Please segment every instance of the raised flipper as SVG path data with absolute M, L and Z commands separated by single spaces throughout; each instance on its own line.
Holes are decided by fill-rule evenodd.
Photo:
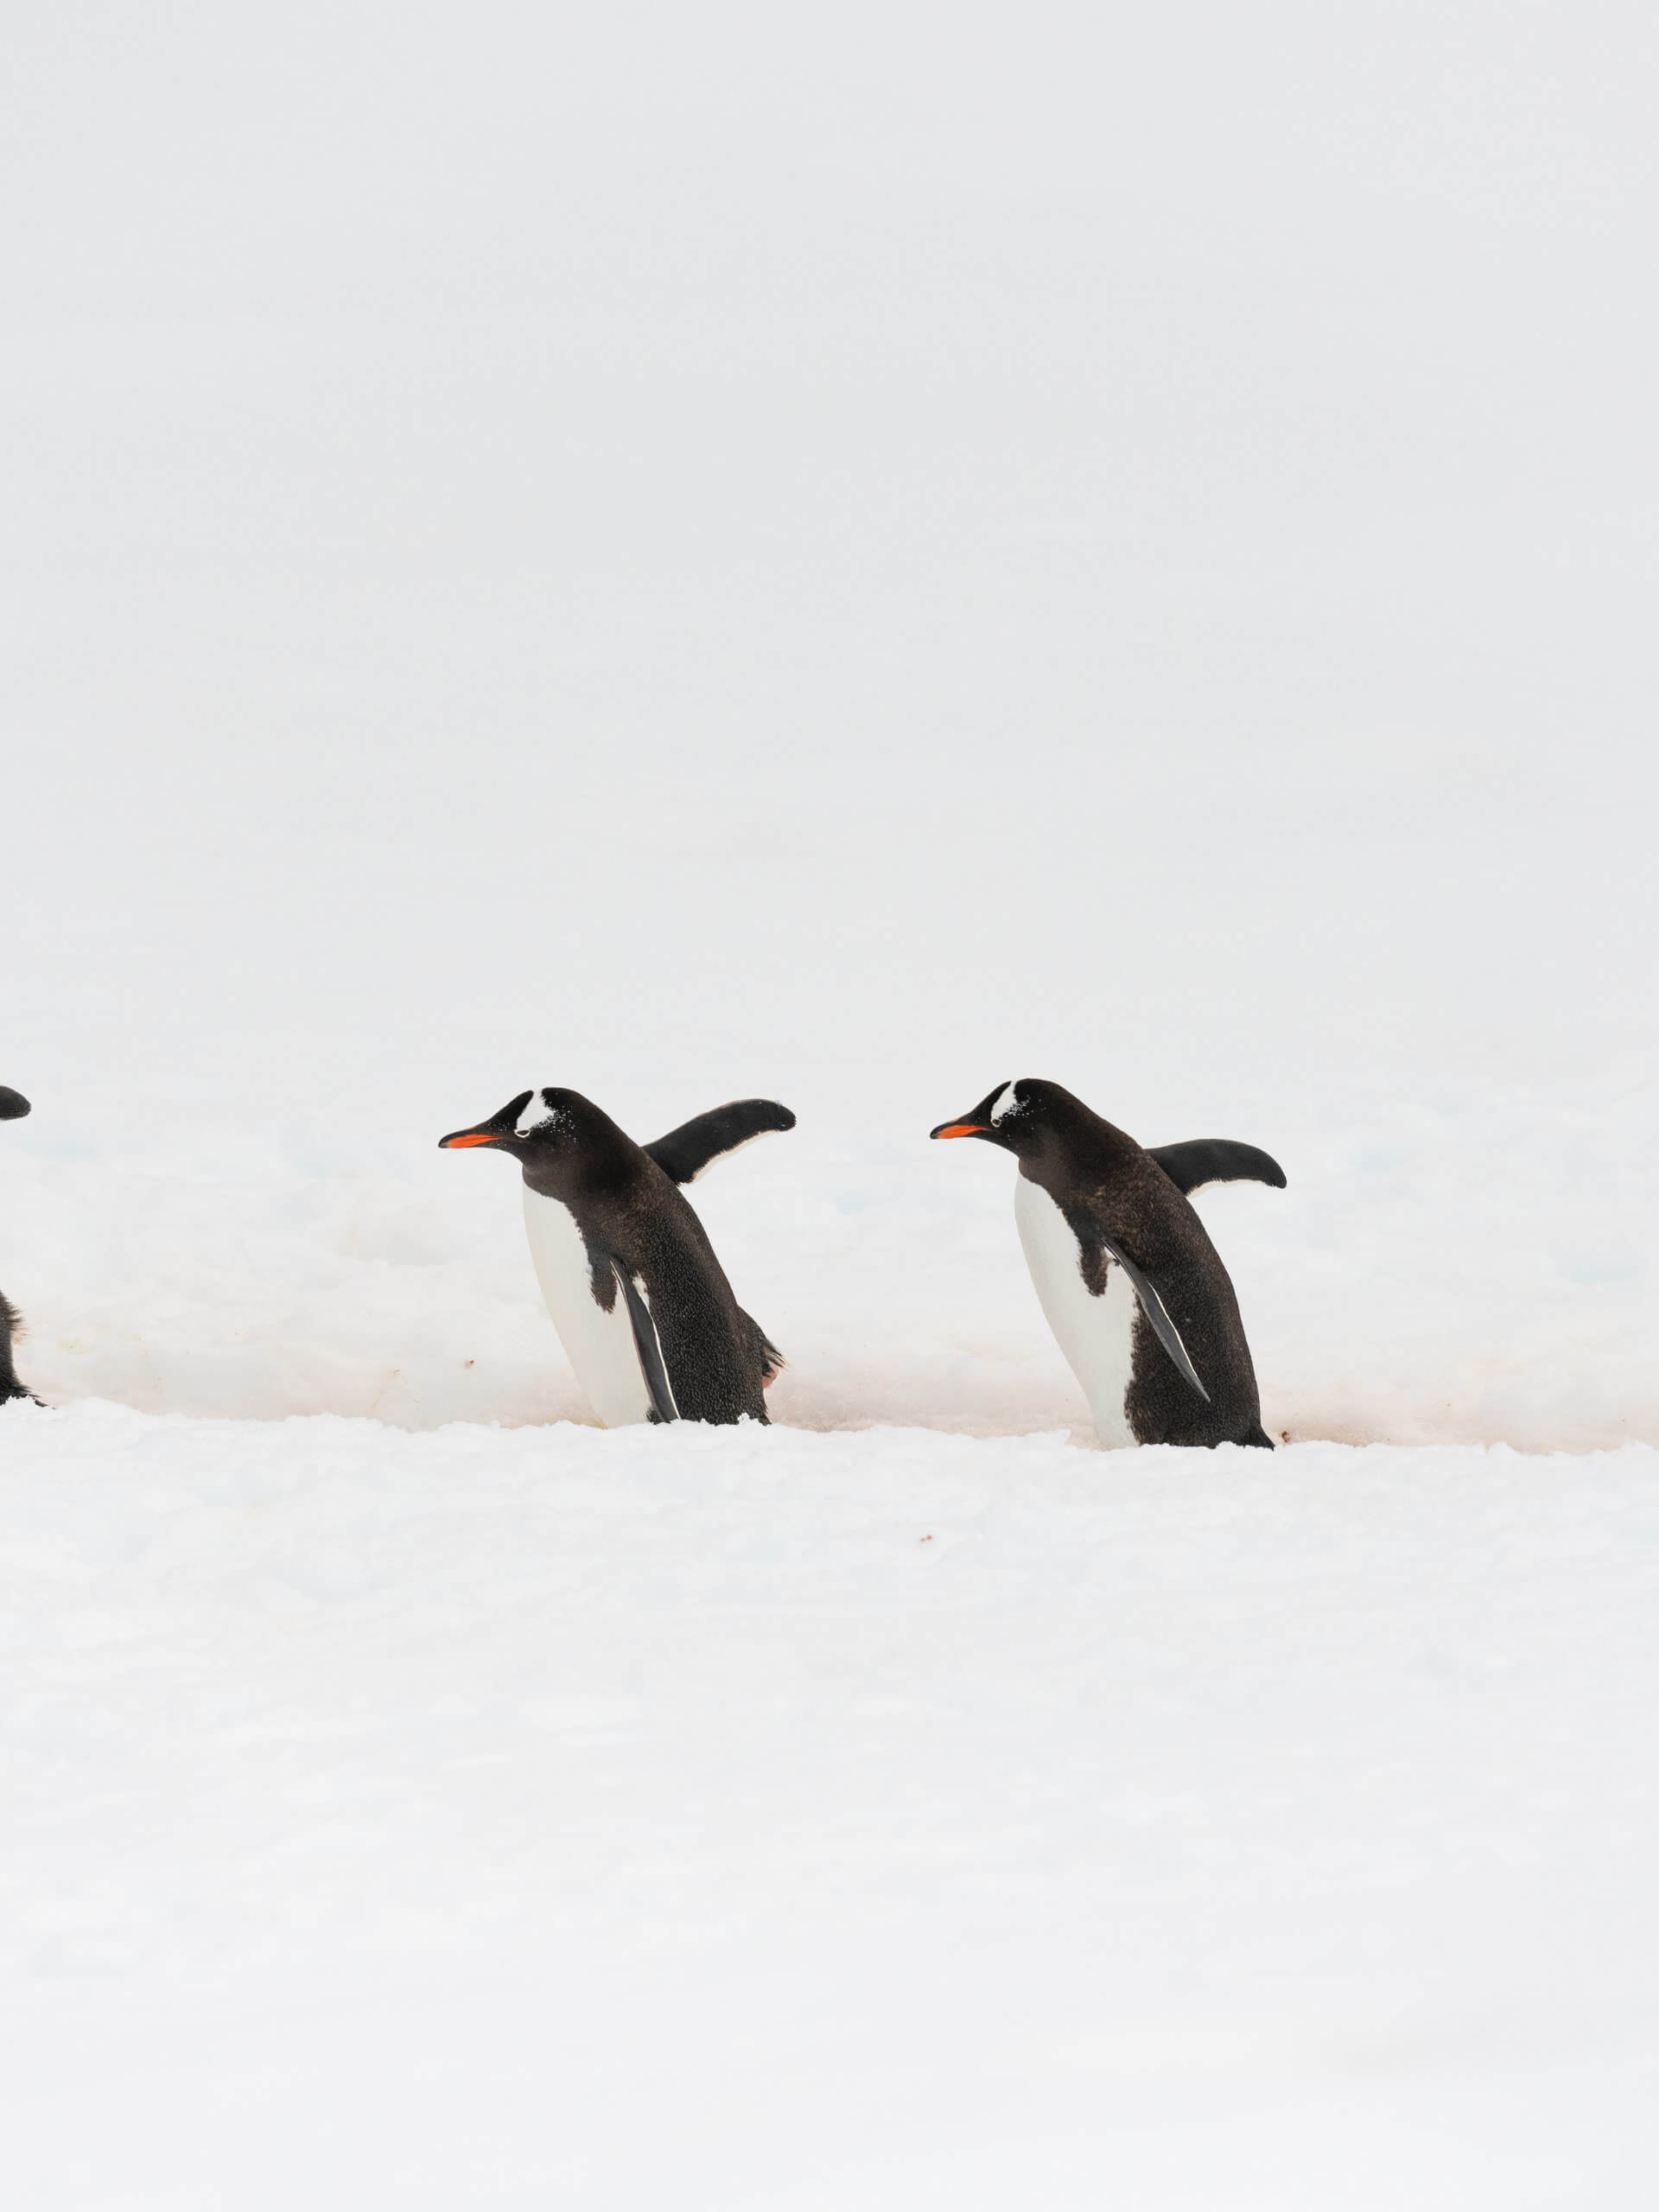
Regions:
M 1198 1375 L 1156 1284 L 1125 1252 L 1119 1243 L 1102 1230 L 1091 1216 L 1066 1210 L 1067 1218 L 1082 1243 L 1096 1245 L 1122 1267 L 1159 1339 L 1185 1379 L 1206 1403 L 1210 1395 Z
M 761 1098 L 733 1102 L 699 1116 L 643 1148 L 676 1185 L 690 1185 L 714 1162 L 766 1133 L 791 1129 L 797 1122 L 793 1112 L 777 1103 Z
M 0 1084 L 0 1120 L 8 1120 L 24 1117 L 31 1111 L 29 1102 L 16 1090 Z
M 1214 1139 L 1192 1141 L 1148 1149 L 1151 1156 L 1185 1196 L 1210 1183 L 1252 1179 L 1279 1188 L 1286 1187 L 1287 1179 L 1277 1162 L 1260 1148 L 1232 1141 Z
M 623 1262 L 613 1255 L 611 1263 L 625 1299 L 643 1376 L 646 1385 L 655 1421 L 664 1423 L 678 1421 L 679 1417 L 655 1324 L 646 1302 Z

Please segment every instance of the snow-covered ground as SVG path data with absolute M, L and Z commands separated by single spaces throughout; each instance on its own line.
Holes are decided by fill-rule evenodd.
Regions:
M 984 10 L 382 3 L 115 12 L 17 0 L 1 74 L 0 1073 L 36 1110 L 0 1130 L 0 1283 L 30 1319 L 18 1364 L 55 1410 L 0 1417 L 3 1808 L 9 2202 L 130 2212 L 246 2203 L 892 2206 L 1647 2205 L 1659 2185 L 1651 1979 L 1659 1187 L 1652 611 L 1659 574 L 1654 46 L 1645 16 L 1622 8 Z M 1005 1158 L 925 1132 L 1013 1075 L 1058 1078 L 1145 1141 L 1227 1134 L 1268 1147 L 1290 1180 L 1200 1201 L 1236 1282 L 1279 1455 L 1097 1455 L 1020 1262 Z M 733 1095 L 780 1096 L 800 1119 L 696 1191 L 739 1295 L 790 1355 L 769 1433 L 603 1435 L 588 1420 L 537 1300 L 510 1167 L 435 1142 L 534 1082 L 583 1089 L 642 1138 Z
M 1645 2208 L 1659 2171 L 1659 2005 L 1649 1939 L 1659 1815 L 1652 1643 L 1659 1594 L 1659 1453 L 1641 1446 L 1576 1459 L 1445 1447 L 1085 1455 L 1054 1436 L 448 1427 L 413 1438 L 367 1421 L 201 1422 L 90 1406 L 4 1421 L 7 1821 L 1 1839 L 10 2202 L 55 2207 L 680 2206 L 818 2212 L 1358 2208 Z

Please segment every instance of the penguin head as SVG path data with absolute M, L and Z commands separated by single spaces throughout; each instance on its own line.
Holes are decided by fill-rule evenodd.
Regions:
M 934 1140 L 976 1137 L 998 1145 L 1023 1159 L 1042 1151 L 1065 1117 L 1065 1107 L 1077 1103 L 1060 1086 L 1039 1078 L 1021 1078 L 999 1085 L 964 1116 L 934 1128 L 930 1134 Z
M 576 1094 L 556 1088 L 542 1087 L 519 1093 L 494 1115 L 474 1127 L 452 1133 L 440 1140 L 440 1148 L 454 1149 L 486 1147 L 505 1151 L 522 1161 L 549 1163 L 571 1149 L 579 1138 L 579 1110 L 585 1103 Z
M 31 1111 L 29 1102 L 16 1090 L 0 1084 L 0 1120 L 9 1120 L 24 1117 Z

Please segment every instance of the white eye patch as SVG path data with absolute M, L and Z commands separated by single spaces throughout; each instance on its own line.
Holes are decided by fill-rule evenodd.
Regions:
M 988 1116 L 993 1126 L 998 1124 L 1008 1112 L 1016 1109 L 1020 1103 L 1016 1096 L 1016 1083 L 1009 1082 L 998 1095 Z
M 544 1089 L 534 1090 L 515 1126 L 515 1135 L 524 1136 L 555 1122 L 558 1119 L 557 1110 L 547 1103 Z

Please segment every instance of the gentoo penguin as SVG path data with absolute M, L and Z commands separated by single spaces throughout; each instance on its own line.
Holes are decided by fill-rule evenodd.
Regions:
M 0 1293 L 0 1402 L 17 1398 L 39 1402 L 16 1376 L 13 1361 L 13 1345 L 16 1337 L 22 1333 L 22 1316 Z M 0 1084 L 0 1120 L 16 1120 L 29 1114 L 30 1104 L 19 1092 Z
M 766 1132 L 793 1128 L 795 1115 L 772 1101 L 737 1101 L 698 1117 L 649 1146 L 639 1146 L 594 1103 L 571 1090 L 540 1088 L 521 1093 L 487 1121 L 441 1139 L 442 1148 L 493 1147 L 511 1154 L 522 1166 L 525 1220 L 531 1255 L 548 1309 L 576 1376 L 605 1427 L 686 1419 L 718 1423 L 766 1420 L 763 1392 L 783 1365 L 781 1354 L 737 1302 L 698 1217 L 677 1186 L 694 1181 L 711 1163 Z
M 1000 1085 L 967 1116 L 934 1128 L 933 1138 L 980 1137 L 1016 1155 L 1015 1218 L 1033 1281 L 1049 1325 L 1084 1391 L 1103 1447 L 1155 1443 L 1272 1446 L 1261 1423 L 1256 1382 L 1231 1281 L 1184 1192 L 1208 1181 L 1249 1177 L 1283 1185 L 1284 1173 L 1266 1154 L 1214 1139 L 1148 1152 L 1054 1082 L 1027 1078 Z

